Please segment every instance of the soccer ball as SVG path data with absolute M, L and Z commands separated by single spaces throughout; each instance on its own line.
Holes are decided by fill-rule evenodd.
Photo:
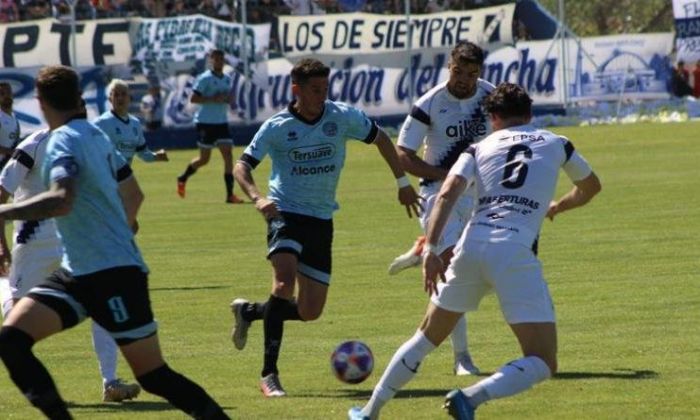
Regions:
M 371 374 L 374 364 L 373 356 L 369 347 L 364 342 L 351 340 L 344 342 L 337 346 L 331 356 L 331 368 L 335 375 L 340 381 L 351 384 L 357 384 L 362 382 Z

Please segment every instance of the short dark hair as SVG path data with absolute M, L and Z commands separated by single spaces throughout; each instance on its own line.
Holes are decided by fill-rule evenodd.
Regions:
M 504 82 L 499 85 L 486 97 L 482 103 L 483 108 L 490 114 L 495 114 L 502 118 L 519 117 L 526 117 L 531 115 L 532 107 L 531 109 L 532 100 L 524 88 L 516 84 Z
M 44 67 L 39 72 L 36 79 L 35 85 L 41 99 L 57 110 L 64 111 L 75 110 L 79 105 L 81 97 L 80 94 L 79 75 L 70 67 L 57 65 Z
M 485 55 L 484 50 L 475 44 L 469 41 L 459 41 L 453 48 L 450 54 L 450 58 L 453 63 L 472 64 L 483 66 Z
M 225 55 L 223 49 L 213 48 L 209 51 L 209 57 L 218 56 L 224 57 Z
M 311 78 L 318 77 L 328 77 L 330 73 L 330 68 L 318 60 L 310 58 L 304 58 L 295 64 L 291 71 L 291 79 L 294 84 L 303 85 Z

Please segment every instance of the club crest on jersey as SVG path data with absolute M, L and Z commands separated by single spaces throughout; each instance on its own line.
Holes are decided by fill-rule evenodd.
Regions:
M 298 163 L 305 162 L 312 162 L 330 159 L 335 156 L 336 149 L 334 145 L 329 143 L 326 143 L 317 145 L 300 147 L 292 149 L 288 152 L 288 154 L 290 161 Z
M 333 137 L 337 135 L 338 127 L 336 123 L 334 122 L 327 122 L 323 124 L 322 129 L 323 132 L 326 136 Z
M 116 134 L 121 135 L 121 131 L 119 127 L 115 127 Z

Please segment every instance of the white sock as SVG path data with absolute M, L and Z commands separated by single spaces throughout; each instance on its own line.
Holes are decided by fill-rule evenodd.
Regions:
M 452 332 L 451 333 L 450 337 L 454 353 L 456 355 L 464 353 L 468 353 L 467 334 L 467 325 L 466 314 L 462 317 L 460 317 Z
M 7 318 L 8 313 L 13 306 L 13 300 L 12 296 L 9 282 L 8 278 L 4 277 L 0 277 L 0 302 L 2 313 L 3 319 Z
M 419 366 L 422 361 L 436 346 L 429 341 L 425 336 L 422 331 L 418 330 L 415 335 L 403 344 L 395 353 L 380 380 L 375 387 L 369 402 L 363 407 L 362 411 L 363 415 L 368 416 L 372 419 L 377 418 L 380 410 L 402 387 L 412 379 L 417 372 Z
M 114 340 L 106 330 L 93 321 L 92 324 L 92 335 L 94 348 L 97 356 L 100 370 L 103 380 L 103 384 L 106 384 L 116 379 L 117 350 L 117 346 Z
M 535 356 L 529 356 L 515 360 L 501 367 L 498 372 L 472 386 L 462 390 L 469 399 L 470 404 L 475 408 L 479 405 L 489 400 L 501 398 L 513 395 L 524 391 L 530 388 L 534 385 L 550 377 L 551 373 L 549 368 L 543 360 Z

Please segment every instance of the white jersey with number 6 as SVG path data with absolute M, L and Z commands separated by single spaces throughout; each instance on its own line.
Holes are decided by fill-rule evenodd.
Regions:
M 450 171 L 450 175 L 457 175 L 476 183 L 477 197 L 474 213 L 461 240 L 478 240 L 490 242 L 510 241 L 530 247 L 534 243 L 555 191 L 558 171 L 561 167 L 572 181 L 580 181 L 591 174 L 591 168 L 566 138 L 545 130 L 540 130 L 528 124 L 494 132 L 479 143 L 472 146 L 462 155 Z

